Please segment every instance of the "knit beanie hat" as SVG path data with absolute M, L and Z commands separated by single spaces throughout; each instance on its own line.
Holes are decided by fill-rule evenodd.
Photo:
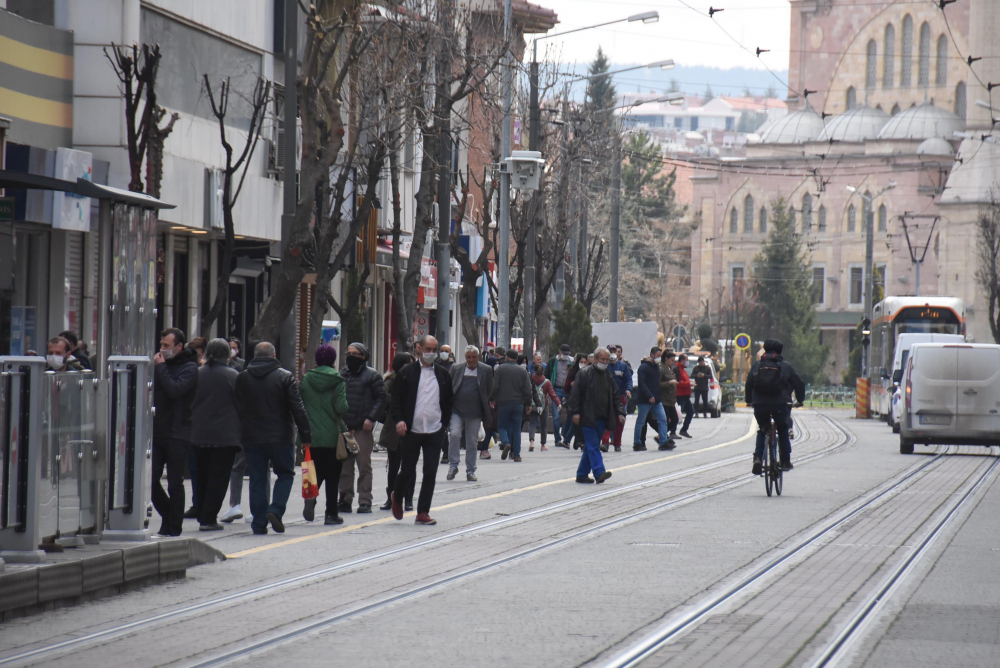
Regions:
M 335 367 L 336 359 L 337 355 L 336 350 L 333 346 L 327 345 L 322 345 L 317 347 L 315 354 L 315 361 L 318 366 L 326 366 Z

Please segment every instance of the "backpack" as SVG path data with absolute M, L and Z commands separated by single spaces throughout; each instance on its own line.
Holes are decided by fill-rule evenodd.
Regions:
M 765 355 L 760 360 L 753 388 L 755 393 L 759 393 L 765 395 L 778 395 L 785 389 L 785 383 L 782 374 L 780 362 L 772 355 Z
M 534 385 L 532 380 L 533 400 L 535 407 L 544 408 L 546 403 L 545 400 L 545 395 L 543 389 L 544 383 L 549 381 L 544 381 L 542 385 Z

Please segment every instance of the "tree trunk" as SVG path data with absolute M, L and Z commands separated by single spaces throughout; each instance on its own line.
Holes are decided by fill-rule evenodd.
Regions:
M 389 153 L 391 195 L 392 199 L 393 221 L 392 237 L 393 243 L 392 261 L 393 273 L 393 294 L 397 317 L 397 325 L 395 333 L 397 352 L 407 352 L 412 349 L 413 339 L 413 325 L 412 316 L 407 307 L 400 249 L 402 227 L 401 214 L 401 202 L 399 184 L 400 176 L 399 172 L 398 153 L 394 148 L 398 141 L 398 133 L 390 132 L 390 147 L 394 147 Z

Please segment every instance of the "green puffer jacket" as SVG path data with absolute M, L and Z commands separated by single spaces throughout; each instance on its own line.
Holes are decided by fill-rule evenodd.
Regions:
M 336 448 L 339 434 L 347 430 L 342 418 L 349 410 L 347 400 L 345 382 L 338 370 L 328 366 L 319 366 L 306 372 L 300 384 L 300 393 L 308 415 L 312 437 L 311 447 L 324 448 Z

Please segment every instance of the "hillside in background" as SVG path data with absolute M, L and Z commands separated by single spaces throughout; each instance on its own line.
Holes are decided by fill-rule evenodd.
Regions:
M 679 89 L 688 94 L 702 95 L 710 85 L 715 96 L 741 96 L 748 87 L 752 95 L 764 95 L 770 87 L 783 100 L 788 90 L 780 83 L 787 80 L 787 71 L 774 71 L 778 78 L 765 70 L 741 68 L 724 69 L 700 66 L 689 66 L 677 65 L 673 70 L 647 69 L 637 69 L 614 77 L 617 92 L 665 92 L 670 89 L 672 80 L 676 81 Z M 573 66 L 561 66 L 562 71 L 585 76 L 588 64 L 577 64 Z M 586 85 L 584 81 L 573 85 L 572 94 L 573 99 L 582 99 Z M 610 67 L 612 71 L 632 67 L 636 64 L 613 63 Z

